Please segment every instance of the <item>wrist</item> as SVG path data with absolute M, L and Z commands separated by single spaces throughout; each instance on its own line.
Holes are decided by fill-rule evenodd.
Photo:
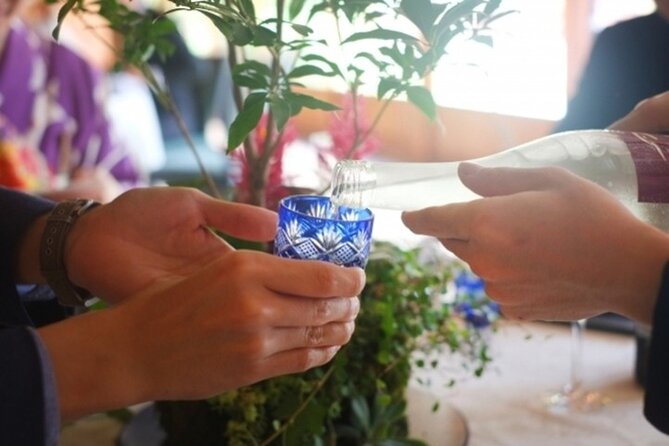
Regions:
M 66 254 L 68 243 L 71 233 L 82 216 L 100 204 L 90 200 L 78 199 L 60 202 L 47 217 L 40 243 L 40 269 L 44 277 L 57 296 L 61 304 L 71 306 L 82 306 L 88 298 L 93 297 L 88 291 L 75 285 L 70 279 L 66 262 Z
M 146 401 L 146 396 L 139 378 L 137 362 L 139 356 L 131 333 L 117 315 L 114 308 L 90 313 L 71 318 L 65 321 L 40 328 L 38 332 L 49 356 L 55 378 L 62 422 L 72 421 L 87 415 L 115 409 Z

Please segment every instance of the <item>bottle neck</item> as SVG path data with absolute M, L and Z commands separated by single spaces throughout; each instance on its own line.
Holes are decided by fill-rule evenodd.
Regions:
M 376 175 L 370 162 L 358 160 L 344 160 L 337 163 L 334 170 L 331 185 L 331 200 L 333 204 L 337 206 L 358 207 L 364 207 L 363 198 L 363 191 L 373 189 L 376 185 Z

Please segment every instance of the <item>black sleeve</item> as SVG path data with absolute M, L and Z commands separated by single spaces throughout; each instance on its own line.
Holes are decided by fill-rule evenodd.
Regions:
M 644 410 L 645 416 L 656 428 L 665 433 L 669 434 L 669 262 L 663 272 L 661 287 L 655 309 L 651 339 L 649 351 Z
M 0 186 L 0 323 L 7 323 L 13 325 L 33 325 L 33 322 L 18 294 L 15 282 L 14 261 L 18 244 L 27 229 L 34 220 L 52 209 L 54 204 L 49 201 L 9 189 Z
M 0 326 L 0 445 L 51 446 L 57 444 L 60 426 L 60 417 L 56 392 L 56 385 L 49 358 L 34 330 L 27 327 L 4 327 Z
M 53 203 L 45 200 L 0 187 L 0 445 L 56 445 L 60 422 L 54 378 L 48 356 L 39 338 L 31 327 L 34 323 L 32 315 L 19 297 L 14 279 L 14 260 L 17 244 L 29 226 L 36 218 L 52 209 Z

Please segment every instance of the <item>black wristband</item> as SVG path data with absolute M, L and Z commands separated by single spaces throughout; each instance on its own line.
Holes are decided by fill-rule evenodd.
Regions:
M 71 306 L 83 306 L 87 300 L 93 297 L 90 292 L 73 284 L 68 278 L 64 260 L 64 249 L 68 234 L 78 218 L 86 212 L 101 204 L 92 200 L 82 199 L 62 201 L 54 208 L 49 216 L 41 239 L 40 252 L 40 269 L 48 284 L 54 292 L 62 305 Z

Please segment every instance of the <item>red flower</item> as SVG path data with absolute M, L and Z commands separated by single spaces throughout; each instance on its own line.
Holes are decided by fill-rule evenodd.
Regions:
M 276 209 L 281 198 L 287 195 L 287 190 L 283 184 L 283 154 L 286 146 L 295 140 L 298 136 L 298 132 L 289 120 L 287 124 L 274 152 L 269 160 L 267 180 L 265 190 L 265 206 L 269 209 Z M 232 153 L 233 158 L 239 162 L 241 168 L 236 183 L 238 198 L 239 201 L 246 202 L 250 201 L 250 166 L 243 149 L 239 148 Z M 263 115 L 260 120 L 253 133 L 253 137 L 259 154 L 264 151 L 267 131 L 267 115 Z M 276 136 L 276 128 L 274 133 Z

